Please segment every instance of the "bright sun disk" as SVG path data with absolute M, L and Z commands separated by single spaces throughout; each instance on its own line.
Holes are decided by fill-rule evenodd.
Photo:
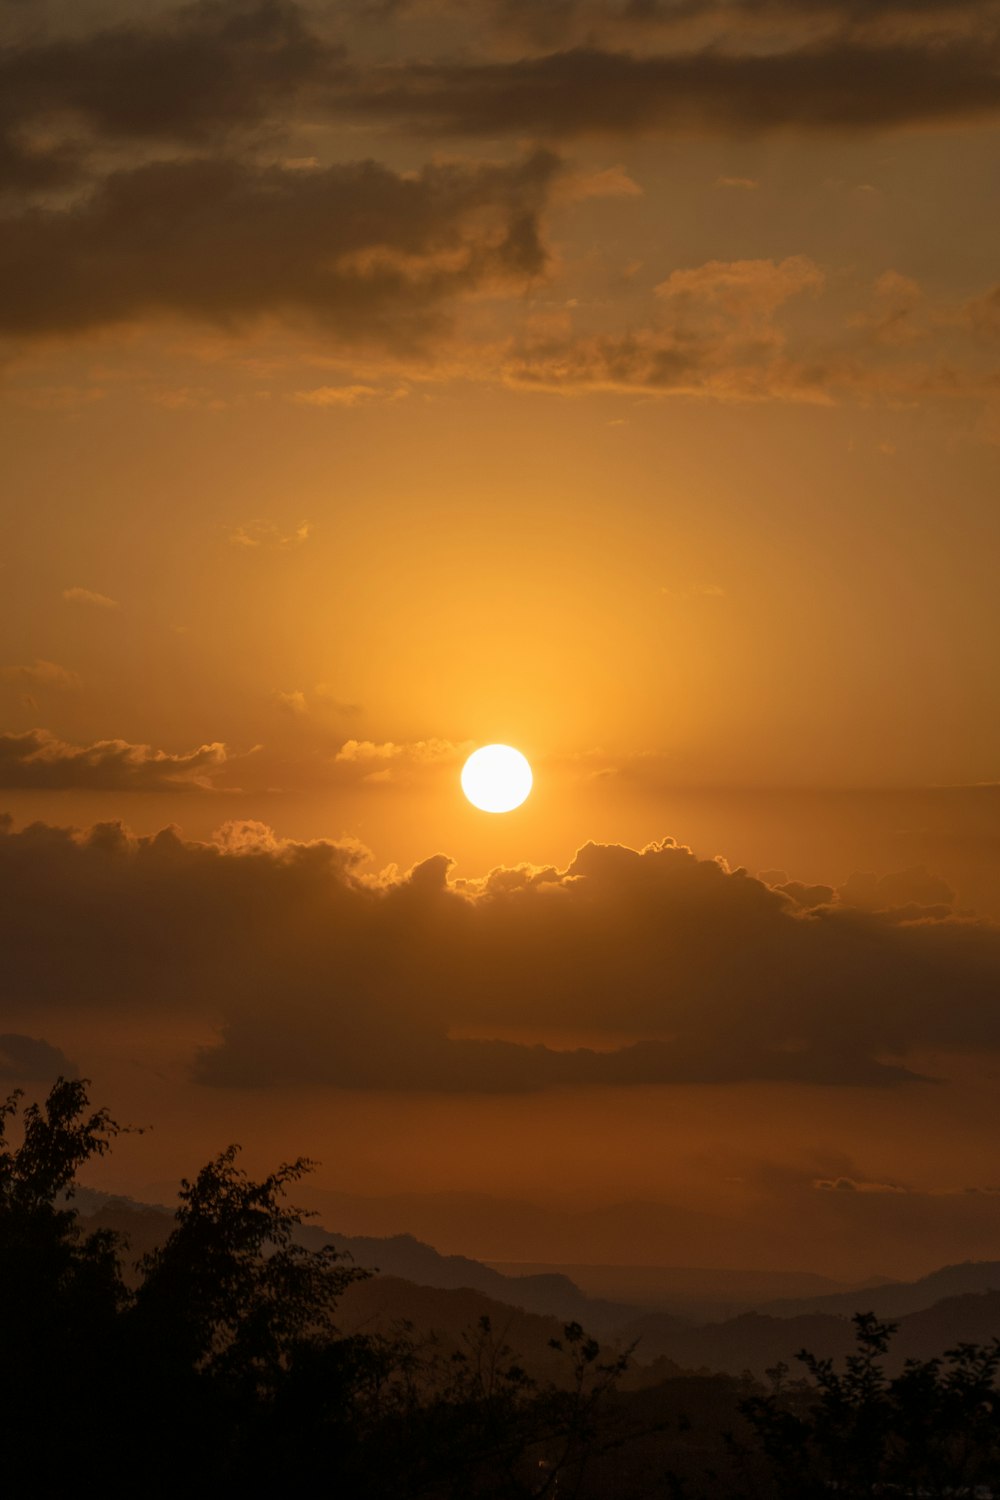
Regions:
M 491 744 L 480 748 L 472 753 L 462 769 L 461 783 L 464 794 L 471 803 L 480 810 L 493 813 L 508 812 L 521 805 L 530 793 L 533 781 L 531 767 L 523 754 L 514 748 L 503 744 Z

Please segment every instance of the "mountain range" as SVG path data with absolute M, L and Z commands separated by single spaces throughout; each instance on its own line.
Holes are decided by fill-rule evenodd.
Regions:
M 559 1363 L 549 1346 L 566 1322 L 578 1322 L 613 1348 L 634 1347 L 634 1384 L 646 1384 L 690 1371 L 762 1376 L 780 1361 L 795 1369 L 795 1356 L 802 1348 L 840 1360 L 854 1347 L 853 1313 L 866 1311 L 899 1323 L 887 1367 L 897 1370 L 906 1357 L 931 1358 L 964 1341 L 981 1343 L 1000 1336 L 1000 1261 L 971 1262 L 944 1267 L 914 1282 L 893 1282 L 805 1297 L 764 1300 L 736 1316 L 710 1319 L 700 1316 L 707 1292 L 721 1293 L 728 1272 L 675 1271 L 675 1288 L 689 1287 L 688 1316 L 647 1305 L 590 1296 L 563 1272 L 539 1270 L 516 1276 L 465 1256 L 444 1255 L 411 1235 L 347 1236 L 308 1223 L 300 1231 L 301 1242 L 313 1248 L 330 1243 L 358 1265 L 378 1273 L 349 1288 L 339 1303 L 342 1330 L 388 1332 L 402 1321 L 457 1348 L 467 1331 L 487 1316 L 501 1338 L 543 1378 Z M 167 1208 L 81 1190 L 74 1203 L 85 1227 L 113 1229 L 127 1237 L 129 1266 L 167 1236 L 173 1215 Z M 750 1292 L 756 1273 L 734 1273 L 734 1291 Z M 617 1285 L 623 1285 L 627 1268 L 617 1267 Z M 775 1280 L 767 1274 L 762 1286 L 770 1290 Z

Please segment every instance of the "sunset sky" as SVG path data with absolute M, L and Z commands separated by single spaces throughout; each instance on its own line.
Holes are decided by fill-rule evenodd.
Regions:
M 99 1186 L 158 1196 L 232 1139 L 256 1168 L 301 1151 L 317 1159 L 316 1202 L 347 1229 L 413 1229 L 443 1249 L 496 1258 L 815 1269 L 839 1276 L 922 1273 L 947 1260 L 1000 1256 L 1000 1167 L 995 1154 L 1000 1045 L 1000 505 L 1000 4 L 979 0 L 206 0 L 0 0 L 0 987 L 0 1081 L 35 1092 L 67 1065 L 93 1079 L 95 1099 L 151 1133 L 127 1138 L 92 1175 Z M 498 740 L 525 752 L 535 789 L 517 811 L 492 817 L 464 801 L 458 775 L 471 749 Z

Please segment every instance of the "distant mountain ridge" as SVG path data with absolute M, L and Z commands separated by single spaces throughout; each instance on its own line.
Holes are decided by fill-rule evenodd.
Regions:
M 364 1268 L 428 1289 L 476 1291 L 498 1303 L 565 1322 L 579 1321 L 595 1334 L 604 1335 L 635 1315 L 635 1306 L 589 1297 L 567 1277 L 556 1273 L 510 1277 L 471 1258 L 444 1254 L 409 1234 L 384 1237 L 343 1235 L 306 1222 L 297 1235 L 301 1243 L 314 1248 L 329 1244 Z M 141 1203 L 80 1188 L 72 1203 L 91 1228 L 110 1228 L 128 1236 L 132 1262 L 159 1244 L 168 1234 L 173 1211 L 165 1206 Z
M 360 1266 L 380 1273 L 348 1290 L 343 1299 L 344 1330 L 390 1330 L 395 1322 L 408 1321 L 425 1332 L 435 1332 L 454 1346 L 479 1318 L 486 1315 L 513 1348 L 523 1341 L 535 1367 L 549 1369 L 548 1342 L 564 1322 L 579 1321 L 590 1332 L 619 1347 L 636 1343 L 634 1385 L 669 1378 L 681 1371 L 706 1371 L 738 1376 L 747 1370 L 760 1379 L 768 1368 L 783 1361 L 798 1375 L 795 1357 L 802 1348 L 838 1361 L 854 1350 L 853 1313 L 867 1311 L 900 1324 L 887 1364 L 894 1372 L 906 1358 L 931 1359 L 961 1342 L 986 1343 L 1000 1336 L 1000 1262 L 969 1262 L 944 1267 L 913 1283 L 892 1283 L 808 1299 L 784 1299 L 721 1321 L 704 1321 L 588 1296 L 570 1278 L 557 1272 L 512 1277 L 466 1256 L 444 1255 L 412 1235 L 344 1236 L 310 1224 L 302 1227 L 301 1242 L 314 1247 L 330 1243 Z M 129 1236 L 131 1264 L 168 1234 L 173 1211 L 82 1189 L 73 1202 L 88 1228 L 112 1228 Z
M 594 1333 L 603 1333 L 622 1324 L 636 1310 L 630 1305 L 587 1296 L 570 1278 L 559 1273 L 509 1276 L 469 1257 L 443 1254 L 411 1235 L 396 1235 L 388 1237 L 346 1236 L 308 1224 L 301 1232 L 301 1242 L 311 1245 L 332 1244 L 342 1253 L 349 1254 L 356 1264 L 378 1270 L 383 1275 L 397 1277 L 429 1288 L 474 1290 L 499 1301 L 535 1313 L 583 1323 Z
M 872 1311 L 882 1320 L 900 1318 L 929 1308 L 943 1300 L 1000 1290 L 1000 1261 L 968 1261 L 943 1267 L 915 1281 L 890 1281 L 863 1290 L 796 1298 L 782 1298 L 760 1305 L 759 1311 L 779 1317 L 791 1317 L 807 1314 L 830 1313 L 850 1316 L 859 1311 Z
M 562 1274 L 591 1297 L 664 1312 L 693 1321 L 722 1321 L 749 1311 L 767 1308 L 777 1299 L 819 1299 L 834 1294 L 852 1294 L 886 1279 L 880 1278 L 860 1284 L 838 1281 L 821 1273 L 682 1266 L 575 1263 L 556 1265 L 534 1262 L 504 1262 L 489 1260 L 488 1264 L 505 1275 Z
M 767 1369 L 781 1362 L 789 1366 L 794 1378 L 804 1374 L 795 1357 L 803 1349 L 838 1362 L 855 1349 L 854 1328 L 849 1315 L 822 1313 L 782 1317 L 755 1312 L 724 1322 L 694 1326 L 660 1312 L 637 1318 L 618 1331 L 625 1344 L 637 1341 L 636 1358 L 655 1367 L 658 1360 L 668 1362 L 670 1367 L 739 1375 L 745 1370 L 762 1379 Z M 885 1364 L 889 1373 L 898 1373 L 907 1357 L 923 1360 L 939 1356 L 962 1342 L 985 1344 L 1000 1338 L 1000 1290 L 954 1296 L 901 1318 Z
M 404 1321 L 421 1333 L 432 1333 L 445 1356 L 464 1347 L 483 1317 L 489 1318 L 494 1338 L 502 1345 L 506 1345 L 534 1378 L 562 1383 L 570 1373 L 565 1354 L 552 1346 L 563 1338 L 564 1319 L 532 1312 L 467 1287 L 445 1288 L 418 1285 L 395 1276 L 381 1274 L 348 1287 L 337 1304 L 337 1325 L 345 1334 L 391 1334 Z M 682 1373 L 667 1360 L 656 1371 L 657 1380 Z M 623 1347 L 620 1340 L 609 1333 L 602 1341 L 606 1349 Z M 645 1384 L 645 1371 L 637 1368 L 632 1374 L 632 1385 Z

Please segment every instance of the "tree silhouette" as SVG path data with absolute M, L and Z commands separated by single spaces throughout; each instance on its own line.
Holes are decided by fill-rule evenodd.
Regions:
M 94 1393 L 109 1383 L 115 1363 L 113 1332 L 128 1296 L 120 1274 L 117 1238 L 108 1230 L 82 1235 L 75 1213 L 67 1204 L 78 1168 L 90 1158 L 104 1154 L 121 1128 L 103 1109 L 88 1115 L 86 1087 L 83 1081 L 59 1079 L 42 1108 L 35 1103 L 22 1111 L 20 1144 L 11 1144 L 11 1128 L 18 1116 L 22 1092 L 14 1091 L 0 1107 L 0 1386 L 0 1422 L 15 1442 L 5 1444 L 4 1466 L 8 1479 L 38 1475 L 52 1453 L 51 1439 L 35 1449 L 29 1440 L 41 1416 L 59 1427 L 59 1440 L 85 1454 L 93 1438 Z
M 344 1289 L 370 1273 L 346 1263 L 332 1248 L 308 1249 L 296 1239 L 304 1213 L 286 1202 L 286 1191 L 313 1165 L 303 1157 L 254 1182 L 238 1165 L 238 1147 L 231 1145 L 182 1186 L 175 1224 L 165 1242 L 138 1262 L 134 1291 L 122 1277 L 123 1242 L 109 1231 L 84 1235 L 69 1203 L 78 1168 L 107 1151 L 121 1128 L 104 1110 L 89 1112 L 86 1081 L 58 1080 L 44 1105 L 23 1110 L 19 1145 L 9 1143 L 22 1098 L 15 1092 L 0 1109 L 0 1433 L 8 1484 L 55 1497 L 72 1489 L 71 1475 L 101 1474 L 102 1493 L 156 1496 L 221 1488 L 255 1496 L 280 1486 L 337 1488 L 350 1500 L 488 1500 L 532 1500 L 579 1492 L 589 1453 L 601 1444 L 601 1406 L 627 1363 L 627 1355 L 602 1363 L 598 1345 L 573 1323 L 553 1345 L 568 1356 L 564 1385 L 538 1385 L 484 1319 L 456 1352 L 401 1326 L 388 1335 L 340 1336 L 334 1318 Z
M 836 1372 L 833 1362 L 803 1350 L 798 1357 L 811 1378 L 785 1386 L 786 1367 L 775 1371 L 770 1394 L 751 1398 L 742 1406 L 771 1469 L 764 1494 L 805 1500 L 834 1493 L 845 1500 L 879 1494 L 920 1495 L 929 1499 L 996 1494 L 1000 1489 L 1000 1398 L 996 1384 L 1000 1363 L 1000 1339 L 981 1346 L 965 1343 L 932 1360 L 907 1359 L 900 1374 L 888 1378 L 883 1364 L 897 1325 L 879 1321 L 871 1312 L 854 1315 L 857 1351 L 848 1357 L 843 1373 Z
M 166 1242 L 140 1262 L 141 1277 L 132 1316 L 146 1338 L 155 1337 L 170 1355 L 209 1379 L 238 1387 L 255 1397 L 272 1397 L 297 1354 L 306 1346 L 324 1343 L 337 1334 L 332 1311 L 347 1285 L 372 1273 L 347 1265 L 331 1246 L 312 1251 L 293 1241 L 304 1212 L 282 1202 L 288 1184 L 298 1181 L 313 1165 L 304 1157 L 285 1165 L 258 1183 L 236 1166 L 239 1147 L 231 1146 L 201 1169 L 193 1183 L 183 1180 L 175 1227 Z

